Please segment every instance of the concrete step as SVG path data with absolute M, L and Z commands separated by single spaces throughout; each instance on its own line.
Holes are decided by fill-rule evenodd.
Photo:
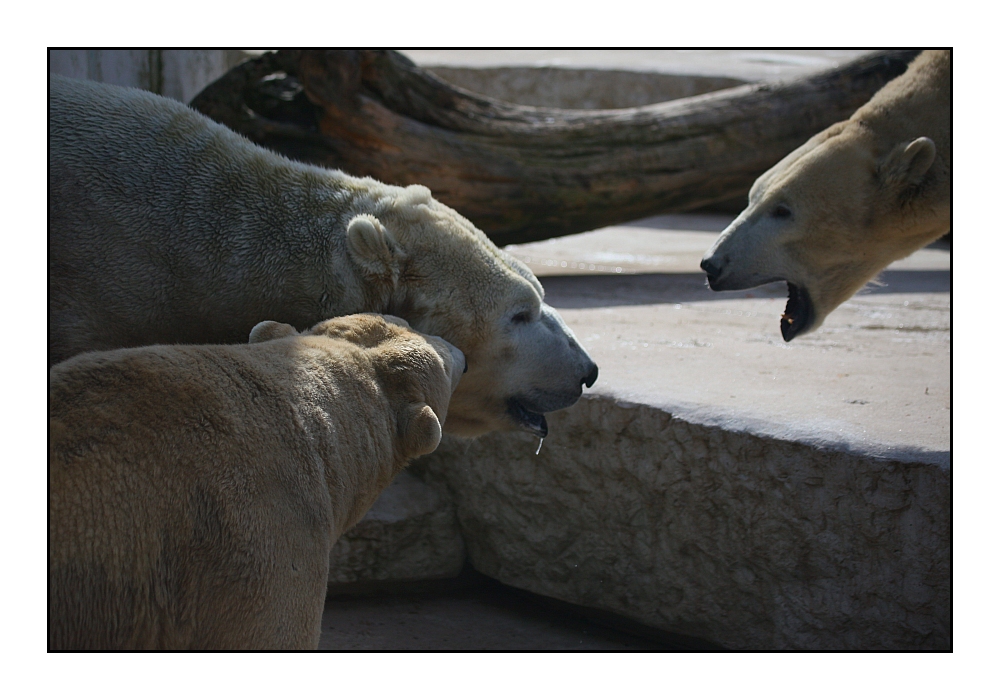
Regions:
M 433 488 L 404 471 L 382 494 L 361 520 L 338 540 L 331 553 L 328 592 L 334 594 L 393 590 L 407 583 L 455 577 L 461 572 L 465 559 L 465 550 L 455 514 L 455 507 L 446 490 Z

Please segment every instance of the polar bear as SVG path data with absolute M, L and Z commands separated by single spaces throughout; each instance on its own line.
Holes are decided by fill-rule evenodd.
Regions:
M 292 326 L 267 321 L 253 328 L 249 345 L 157 346 L 82 354 L 50 368 L 49 579 L 49 646 L 53 649 L 318 648 L 331 547 L 340 535 L 357 522 L 410 459 L 436 449 L 451 398 L 466 365 L 462 352 L 442 339 L 412 332 L 400 318 L 357 315 L 326 321 L 299 335 Z
M 470 369 L 451 405 L 446 431 L 470 437 L 495 429 L 523 429 L 544 436 L 548 428 L 543 414 L 572 405 L 597 378 L 597 367 L 556 312 L 543 302 L 544 290 L 528 268 L 499 249 L 469 221 L 435 200 L 424 186 L 399 187 L 295 162 L 262 148 L 181 104 L 140 90 L 51 76 L 49 135 L 49 363 L 86 351 L 166 343 L 239 343 L 260 320 L 271 319 L 302 329 L 326 318 L 360 312 L 389 313 L 406 318 L 418 331 L 447 338 L 465 353 Z
M 749 206 L 725 229 L 701 262 L 713 290 L 739 290 L 778 280 L 788 281 L 789 298 L 779 326 L 785 342 L 819 327 L 831 311 L 854 294 L 887 265 L 932 242 L 950 230 L 951 195 L 951 51 L 923 51 L 902 75 L 890 82 L 847 120 L 830 126 L 783 159 L 757 180 L 749 193 Z

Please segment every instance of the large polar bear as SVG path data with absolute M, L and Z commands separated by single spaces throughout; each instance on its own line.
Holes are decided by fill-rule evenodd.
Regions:
M 701 262 L 713 290 L 739 290 L 782 279 L 788 282 L 789 298 L 780 326 L 785 341 L 819 327 L 827 315 L 893 261 L 906 256 L 951 230 L 951 51 L 923 51 L 902 75 L 890 82 L 847 120 L 830 126 L 783 159 L 755 182 L 749 194 L 749 206 L 725 229 Z
M 465 353 L 470 369 L 452 403 L 446 430 L 472 437 L 490 430 L 520 428 L 545 436 L 545 413 L 572 405 L 597 378 L 597 367 L 555 311 L 543 303 L 543 290 L 535 276 L 456 212 L 434 200 L 423 186 L 399 188 L 292 161 L 262 148 L 180 103 L 139 90 L 51 76 L 49 139 L 49 348 L 51 364 L 85 351 L 165 343 L 238 343 L 260 320 L 273 319 L 303 329 L 325 318 L 360 312 L 389 313 L 406 318 L 417 330 L 448 339 Z
M 49 645 L 51 649 L 317 648 L 332 547 L 339 535 L 356 523 L 410 459 L 436 449 L 451 397 L 466 367 L 461 351 L 441 339 L 412 332 L 401 319 L 361 314 L 323 322 L 301 335 L 289 326 L 267 321 L 254 328 L 249 345 L 147 347 L 81 354 L 50 369 L 49 576 Z

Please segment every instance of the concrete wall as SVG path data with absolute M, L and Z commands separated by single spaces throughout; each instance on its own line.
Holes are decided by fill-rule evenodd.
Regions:
M 131 87 L 137 87 L 187 103 L 206 86 L 220 77 L 232 67 L 247 57 L 241 50 L 98 50 L 74 49 L 73 50 L 49 50 L 49 72 L 55 74 Z

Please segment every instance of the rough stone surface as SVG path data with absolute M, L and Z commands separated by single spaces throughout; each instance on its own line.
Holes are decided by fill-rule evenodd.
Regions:
M 521 434 L 494 434 L 473 442 L 446 438 L 439 450 L 414 465 L 428 480 L 446 484 L 454 495 L 471 562 L 477 570 L 510 585 L 577 604 L 611 611 L 655 627 L 708 640 L 733 649 L 943 649 L 951 647 L 951 472 L 940 465 L 886 460 L 692 422 L 655 408 L 588 394 L 577 406 L 550 416 L 550 434 L 536 457 L 537 440 Z
M 340 538 L 332 550 L 330 561 L 329 591 L 335 592 L 373 583 L 399 583 L 457 576 L 465 560 L 464 544 L 458 530 L 454 506 L 446 495 L 404 471 L 382 494 L 362 520 Z

